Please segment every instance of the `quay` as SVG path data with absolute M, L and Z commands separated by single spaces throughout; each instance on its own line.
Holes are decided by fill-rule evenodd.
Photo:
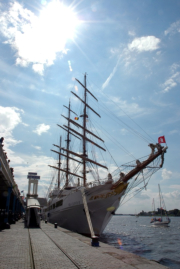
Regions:
M 128 269 L 165 269 L 166 267 L 154 261 L 151 261 L 136 255 L 114 247 L 101 242 L 99 247 L 91 247 L 91 238 L 89 238 L 62 228 L 52 224 L 41 221 L 41 228 L 26 228 L 24 220 L 20 219 L 15 225 L 11 225 L 11 229 L 0 230 L 0 268 L 5 269 L 73 269 L 77 268 L 82 269 L 121 269 L 119 268 Z

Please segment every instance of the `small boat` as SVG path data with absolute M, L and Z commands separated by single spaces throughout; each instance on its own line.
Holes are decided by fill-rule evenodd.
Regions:
M 40 227 L 40 205 L 38 200 L 33 198 L 34 197 L 31 197 L 27 199 L 26 217 L 26 224 L 28 228 L 31 227 Z
M 136 218 L 139 217 L 139 216 L 135 210 L 135 214 Z
M 37 189 L 38 191 L 38 180 L 41 178 L 35 173 L 29 172 L 27 177 L 29 180 L 28 187 L 28 191 L 26 199 L 27 201 L 26 214 L 25 216 L 26 224 L 28 228 L 32 227 L 36 227 L 40 228 L 40 219 L 41 219 L 40 215 L 40 211 L 41 209 L 40 204 L 37 198 L 38 198 Z
M 161 217 L 158 218 L 154 217 L 152 218 L 150 224 L 151 222 L 153 226 L 168 226 L 171 221 L 170 219 L 167 215 L 164 201 L 160 187 L 160 186 L 158 183 L 159 191 L 160 207 L 161 213 Z M 164 220 L 163 215 L 163 209 L 166 217 Z M 154 200 L 153 198 L 154 211 L 155 213 L 155 205 Z M 164 206 L 164 209 L 163 208 L 162 206 L 162 202 Z

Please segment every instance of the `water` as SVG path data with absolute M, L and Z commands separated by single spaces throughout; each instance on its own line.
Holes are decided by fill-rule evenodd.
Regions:
M 99 239 L 101 241 L 108 244 L 113 246 L 146 258 L 150 260 L 154 260 L 170 268 L 176 269 L 180 269 L 180 217 L 171 217 L 171 222 L 169 227 L 153 227 L 150 223 L 151 217 L 146 217 L 124 216 L 114 215 Z

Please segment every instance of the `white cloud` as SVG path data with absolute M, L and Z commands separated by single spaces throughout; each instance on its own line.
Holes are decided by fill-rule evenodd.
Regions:
M 5 132 L 6 131 L 12 131 L 18 124 L 22 122 L 20 113 L 21 114 L 22 112 L 23 114 L 23 110 L 21 110 L 15 107 L 4 107 L 0 106 L 1 124 L 1 131 Z
M 133 31 L 128 31 L 128 35 L 133 36 L 135 36 L 135 32 Z
M 36 89 L 35 85 L 31 84 L 29 87 L 29 89 L 33 90 L 37 90 Z
M 58 96 L 62 96 L 58 93 L 52 92 L 48 89 L 49 90 L 42 89 L 41 92 L 51 95 Z
M 176 73 L 171 76 L 171 77 L 166 80 L 162 86 L 164 88 L 163 92 L 169 92 L 169 89 L 170 91 L 173 87 L 177 86 L 177 82 L 178 84 L 180 80 L 180 72 L 176 72 Z
M 135 196 L 135 199 L 139 199 L 143 200 L 151 198 L 148 196 L 150 195 L 148 195 L 144 193 L 144 194 L 141 192 L 139 193 Z
M 58 53 L 65 54 L 67 53 L 67 49 L 65 48 L 68 38 L 72 38 L 78 22 L 74 14 L 70 8 L 66 8 L 59 0 L 53 0 L 46 5 L 40 12 L 39 18 L 29 10 L 25 8 L 19 3 L 15 1 L 11 2 L 8 11 L 2 11 L 0 20 L 1 26 L 0 30 L 6 39 L 5 44 L 9 44 L 16 52 L 16 64 L 26 67 L 31 64 L 33 70 L 43 76 L 44 67 L 52 65 Z
M 178 130 L 173 130 L 169 132 L 170 135 L 171 133 L 171 135 L 176 133 L 180 133 L 179 132 Z
M 12 133 L 15 127 L 22 123 L 21 114 L 25 113 L 24 112 L 24 111 L 15 107 L 4 107 L 0 106 L 0 115 L 1 123 L 0 136 L 3 136 L 5 139 L 5 144 L 7 147 L 11 145 L 14 145 L 21 142 L 22 141 L 18 141 L 13 138 L 13 134 Z
M 174 200 L 179 200 L 180 198 L 180 191 L 178 190 L 168 193 L 162 195 L 167 198 L 172 200 L 174 203 Z
M 163 169 L 162 170 L 162 176 L 163 180 L 167 180 L 171 178 L 173 173 L 170 171 L 169 171 L 165 168 Z
M 111 54 L 114 55 L 119 55 L 120 53 L 120 52 L 119 48 L 111 48 L 110 51 Z
M 132 103 L 127 103 L 127 101 L 125 100 L 121 100 L 120 98 L 116 97 L 111 97 L 110 99 L 110 103 L 112 99 L 113 104 L 114 102 L 120 109 L 118 110 L 119 115 L 124 115 L 124 112 L 123 111 L 129 115 L 136 115 L 141 114 L 148 111 L 146 108 L 146 110 L 140 107 L 139 106 L 138 104 L 134 102 Z M 112 107 L 112 102 L 111 105 Z
M 7 154 L 8 152 L 8 158 L 11 160 L 10 165 L 14 167 L 14 166 L 19 165 L 25 165 L 26 163 L 25 159 L 19 156 L 17 156 L 17 154 L 15 152 L 8 148 Z
M 138 60 L 137 62 L 137 54 L 141 52 L 148 51 L 153 51 L 158 49 L 159 48 L 159 44 L 161 41 L 160 39 L 155 37 L 156 36 L 144 36 L 142 37 L 136 38 L 129 44 L 124 49 L 119 47 L 120 48 L 112 48 L 110 49 L 110 53 L 112 57 L 117 57 L 117 62 L 114 68 L 109 76 L 104 83 L 103 82 L 102 89 L 103 89 L 107 87 L 111 79 L 112 79 L 116 72 L 121 58 L 121 62 L 124 62 L 125 66 L 129 68 L 130 65 L 133 61 L 137 67 Z M 140 61 L 146 68 L 149 67 L 149 63 L 148 63 L 147 59 L 144 61 Z M 158 51 L 155 55 L 159 55 L 162 52 Z M 153 58 L 155 62 L 158 59 L 154 58 Z M 133 35 L 133 33 L 130 34 Z
M 166 35 L 170 34 L 171 35 L 176 33 L 180 33 L 180 20 L 178 21 L 177 21 L 171 24 L 169 28 L 168 29 L 164 31 L 165 36 Z
M 132 42 L 132 43 L 128 45 L 129 50 L 131 51 L 136 50 L 140 52 L 145 51 L 151 51 L 155 50 L 159 48 L 160 39 L 155 37 L 156 36 L 143 36 L 145 37 L 135 38 Z
M 173 63 L 170 69 L 171 69 L 171 71 L 173 74 L 175 70 L 177 70 L 180 66 L 179 64 L 175 63 Z
M 44 65 L 40 63 L 36 64 L 33 64 L 32 67 L 33 70 L 41 75 L 43 75 L 44 69 Z
M 40 146 L 36 146 L 32 145 L 32 147 L 38 150 L 41 150 L 41 147 Z
M 40 177 L 41 177 L 39 181 L 38 188 L 38 193 L 39 197 L 43 197 L 44 196 L 44 192 L 46 193 L 53 176 L 58 172 L 54 169 L 53 171 L 50 167 L 47 166 L 50 164 L 54 165 L 55 160 L 51 157 L 49 157 L 42 155 L 34 155 L 36 154 L 30 155 L 20 154 L 17 161 L 17 156 L 14 151 L 13 153 L 8 151 L 8 155 L 10 155 L 11 163 L 12 167 L 14 167 L 14 171 L 15 179 L 17 183 L 20 190 L 24 190 L 26 194 L 27 193 L 28 187 L 28 183 L 27 176 L 28 172 L 37 172 Z M 41 189 L 44 188 L 44 191 Z
M 23 59 L 18 57 L 17 59 L 16 57 L 16 65 L 19 65 L 23 67 L 27 67 L 28 66 L 28 62 L 27 61 Z
M 161 51 L 160 50 L 156 52 L 156 55 L 161 55 Z
M 180 190 L 180 185 L 173 185 L 169 186 L 169 188 L 173 189 Z
M 32 132 L 39 134 L 37 135 L 41 135 L 43 133 L 47 132 L 50 128 L 50 126 L 48 125 L 43 124 L 39 124 L 36 128 L 37 129 Z
M 121 134 L 123 135 L 127 135 L 128 131 L 124 128 L 121 129 Z
M 30 125 L 25 123 L 23 121 L 21 124 L 27 127 L 28 126 Z
M 175 81 L 171 78 L 167 80 L 166 81 L 164 84 L 165 87 L 164 92 L 167 92 L 178 84 L 175 82 L 173 82 Z

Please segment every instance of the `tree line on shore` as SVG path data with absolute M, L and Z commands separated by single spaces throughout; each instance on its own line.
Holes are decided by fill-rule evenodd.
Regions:
M 153 211 L 145 212 L 143 210 L 138 214 L 136 215 L 141 216 L 153 216 L 151 215 L 155 216 L 158 216 L 162 214 L 162 215 L 175 216 L 180 216 L 180 210 L 178 209 L 169 210 L 169 211 L 159 208 L 157 208 L 157 211 Z

